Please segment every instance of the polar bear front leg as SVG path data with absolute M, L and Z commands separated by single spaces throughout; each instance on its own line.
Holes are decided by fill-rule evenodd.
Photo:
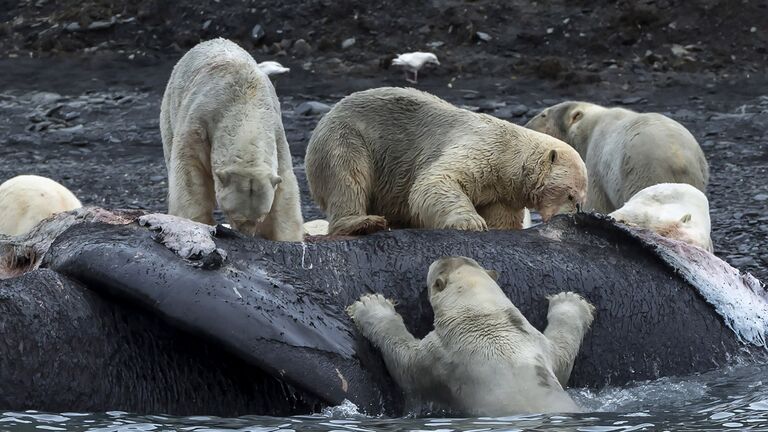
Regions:
M 560 384 L 565 388 L 569 378 L 574 362 L 579 350 L 582 340 L 593 320 L 594 307 L 581 296 L 572 292 L 565 292 L 546 297 L 549 301 L 548 324 L 543 335 L 550 341 L 554 370 Z
M 212 173 L 205 167 L 196 154 L 209 147 L 205 139 L 195 132 L 174 137 L 173 151 L 167 166 L 168 174 L 168 214 L 185 218 L 198 222 L 214 226 L 213 212 L 216 202 Z
M 302 241 L 304 229 L 299 196 L 299 190 L 297 181 L 293 173 L 281 174 L 282 182 L 278 185 L 270 212 L 266 217 L 262 226 L 262 235 L 268 239 L 278 241 Z
M 412 188 L 409 198 L 409 205 L 412 216 L 422 227 L 430 229 L 451 229 L 475 231 L 486 231 L 488 227 L 485 219 L 479 215 L 470 199 L 456 181 L 444 176 L 428 176 L 417 179 Z
M 390 373 L 401 388 L 406 389 L 412 389 L 416 380 L 415 374 L 421 370 L 421 355 L 418 340 L 412 336 L 405 326 L 401 316 L 396 312 L 392 303 L 380 294 L 369 294 L 363 296 L 347 308 L 347 312 L 362 334 L 375 346 L 380 350 Z
M 510 230 L 522 229 L 525 216 L 525 209 L 516 209 L 502 203 L 498 202 L 477 208 L 479 215 L 484 218 L 489 229 Z

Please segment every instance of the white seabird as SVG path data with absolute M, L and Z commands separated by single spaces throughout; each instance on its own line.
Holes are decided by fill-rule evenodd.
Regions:
M 286 73 L 290 71 L 290 68 L 284 67 L 279 63 L 275 61 L 266 61 L 258 63 L 258 67 L 265 73 L 269 76 L 270 75 L 276 75 Z
M 400 54 L 392 61 L 392 66 L 402 66 L 405 70 L 405 80 L 412 83 L 417 83 L 417 76 L 418 72 L 425 64 L 430 63 L 437 65 L 440 64 L 435 54 L 423 52 L 414 52 L 410 53 Z M 414 76 L 413 80 L 409 79 L 408 72 L 413 72 Z

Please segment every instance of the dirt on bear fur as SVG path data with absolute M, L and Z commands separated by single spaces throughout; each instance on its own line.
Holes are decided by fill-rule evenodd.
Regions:
M 305 102 L 330 105 L 351 92 L 381 86 L 415 86 L 473 111 L 486 113 L 522 125 L 542 108 L 570 98 L 666 114 L 686 126 L 701 144 L 710 165 L 709 195 L 715 254 L 768 282 L 768 59 L 768 0 L 506 0 L 356 1 L 344 0 L 168 1 L 164 0 L 0 0 L 0 181 L 21 173 L 49 176 L 70 188 L 86 205 L 166 211 L 167 182 L 158 122 L 160 100 L 174 62 L 195 43 L 216 37 L 231 38 L 260 60 L 277 60 L 292 70 L 274 79 L 301 189 L 302 209 L 306 221 L 323 217 L 308 195 L 303 160 L 308 139 L 321 114 Z M 440 58 L 440 66 L 424 68 L 416 85 L 405 82 L 401 71 L 389 66 L 395 54 L 410 51 L 432 51 Z

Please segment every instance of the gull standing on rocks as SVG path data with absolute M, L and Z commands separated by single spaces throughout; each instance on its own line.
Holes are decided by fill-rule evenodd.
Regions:
M 262 71 L 268 75 L 276 75 L 286 73 L 290 71 L 290 68 L 284 67 L 279 63 L 275 61 L 265 61 L 257 64 L 257 65 Z
M 417 78 L 418 72 L 425 64 L 430 63 L 437 65 L 440 64 L 435 54 L 423 52 L 414 52 L 410 53 L 400 54 L 392 61 L 392 66 L 402 66 L 405 70 L 405 80 L 412 83 L 417 83 Z M 414 77 L 412 81 L 408 75 L 408 71 L 413 72 Z

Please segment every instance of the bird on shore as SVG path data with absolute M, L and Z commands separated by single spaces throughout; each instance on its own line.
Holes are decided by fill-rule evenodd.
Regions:
M 418 71 L 426 64 L 430 64 L 440 65 L 436 55 L 432 53 L 422 52 L 411 52 L 413 53 L 398 54 L 396 58 L 393 59 L 391 64 L 394 66 L 400 66 L 404 68 L 406 81 L 413 83 L 417 83 Z M 413 79 L 410 79 L 408 72 L 413 72 Z
M 266 61 L 258 63 L 258 67 L 265 73 L 269 76 L 272 75 L 277 75 L 289 72 L 290 68 L 285 67 L 279 63 L 275 61 Z

